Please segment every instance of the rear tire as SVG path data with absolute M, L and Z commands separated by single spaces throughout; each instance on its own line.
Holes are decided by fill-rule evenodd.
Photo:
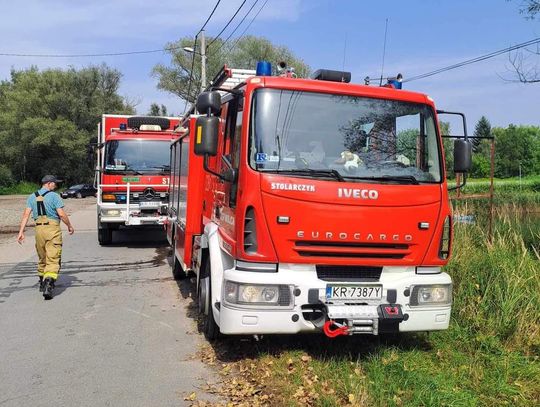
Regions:
M 111 244 L 112 242 L 112 229 L 106 228 L 108 227 L 102 228 L 98 228 L 98 241 L 101 246 L 105 246 Z
M 213 311 L 211 286 L 210 271 L 210 260 L 206 258 L 203 275 L 199 282 L 198 296 L 199 304 L 199 311 L 201 311 L 203 322 L 202 330 L 204 335 L 208 341 L 214 341 L 220 337 L 220 330 L 214 318 Z M 204 308 L 208 309 L 208 314 L 204 315 Z M 203 289 L 202 285 L 207 283 L 206 289 Z M 206 307 L 202 305 L 206 301 Z
M 79 199 L 83 198 L 82 194 L 79 192 L 76 194 L 76 198 Z

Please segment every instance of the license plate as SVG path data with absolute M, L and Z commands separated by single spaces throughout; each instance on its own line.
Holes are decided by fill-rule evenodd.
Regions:
M 326 288 L 326 300 L 377 300 L 382 298 L 382 285 L 328 285 Z
M 140 208 L 145 208 L 143 209 L 152 208 L 159 208 L 160 206 L 160 202 L 140 202 L 139 204 Z

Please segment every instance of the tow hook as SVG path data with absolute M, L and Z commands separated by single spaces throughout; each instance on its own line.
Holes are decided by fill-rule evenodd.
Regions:
M 344 325 L 345 324 L 340 324 L 332 320 L 327 320 L 323 326 L 323 330 L 326 336 L 330 338 L 334 338 L 341 335 L 347 335 L 349 334 L 348 330 L 348 326 Z

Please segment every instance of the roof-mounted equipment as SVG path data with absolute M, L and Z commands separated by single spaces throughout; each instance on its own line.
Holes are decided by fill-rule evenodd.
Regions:
M 350 72 L 330 70 L 328 69 L 319 69 L 310 76 L 311 79 L 318 80 L 337 82 L 349 83 L 351 79 L 351 74 Z

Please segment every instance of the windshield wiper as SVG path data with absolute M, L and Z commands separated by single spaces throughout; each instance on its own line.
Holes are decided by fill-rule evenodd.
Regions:
M 145 175 L 139 171 L 135 170 L 131 168 L 126 168 L 124 169 L 108 169 L 104 170 L 107 172 L 111 172 L 121 174 L 126 174 L 131 173 L 135 175 Z
M 384 175 L 382 176 L 368 176 L 364 177 L 350 176 L 345 176 L 345 178 L 352 179 L 364 180 L 377 181 L 394 181 L 403 183 L 419 185 L 419 181 L 415 177 L 411 175 L 406 175 L 396 176 Z
M 326 176 L 330 176 L 336 179 L 341 182 L 345 182 L 344 178 L 337 170 L 333 169 L 312 169 L 306 168 L 308 169 L 291 169 L 269 170 L 262 170 L 265 172 L 276 173 L 293 174 L 306 175 L 319 176 L 321 175 Z

